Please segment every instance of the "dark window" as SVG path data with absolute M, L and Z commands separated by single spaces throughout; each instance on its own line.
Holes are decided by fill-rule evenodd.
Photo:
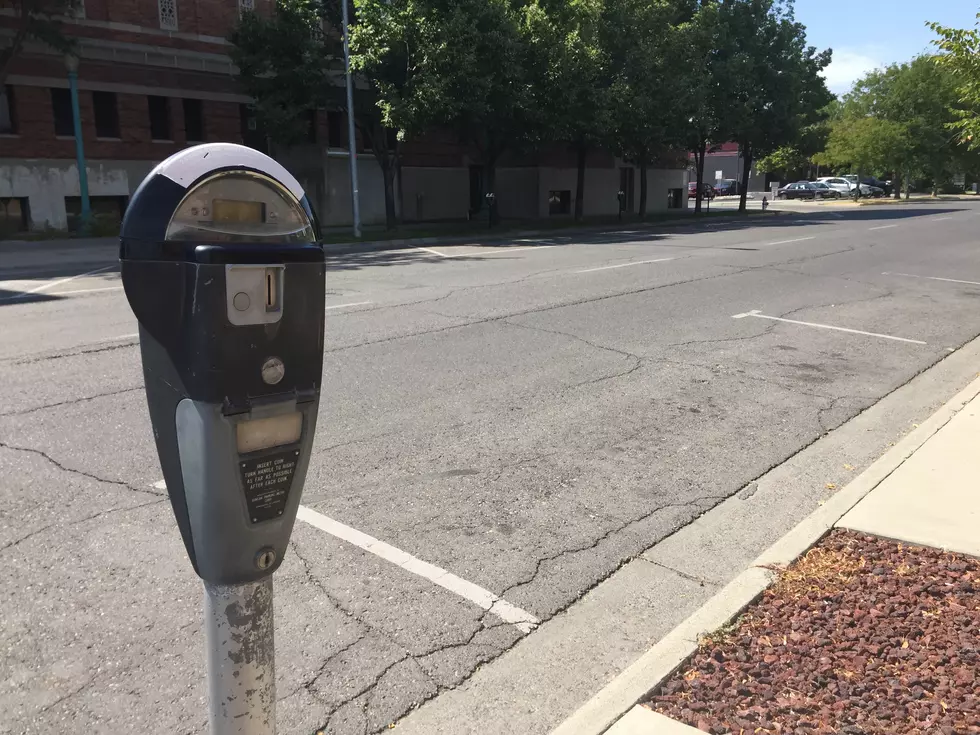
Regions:
M 172 140 L 169 98 L 158 96 L 148 96 L 148 101 L 149 121 L 152 140 L 167 141 Z
M 570 214 L 571 194 L 570 190 L 561 190 L 559 191 L 553 190 L 549 192 L 549 214 L 554 215 L 565 215 Z
M 331 111 L 327 113 L 328 127 L 328 147 L 348 149 L 348 131 L 345 113 L 338 111 Z
M 102 92 L 94 91 L 92 95 L 96 133 L 96 137 L 107 138 L 120 138 L 119 120 L 116 94 L 111 92 Z
M 205 134 L 203 110 L 203 104 L 201 100 L 197 99 L 189 99 L 185 98 L 183 101 L 183 108 L 185 132 L 185 137 L 188 142 L 202 142 L 206 140 Z
M 0 134 L 17 134 L 17 129 L 14 91 L 12 86 L 8 85 L 4 87 L 0 87 Z
M 267 141 L 265 136 L 261 130 L 254 109 L 251 105 L 240 104 L 240 114 L 241 134 L 244 145 L 251 147 L 264 153 L 267 152 Z
M 0 236 L 27 231 L 28 227 L 28 198 L 0 198 Z
M 54 119 L 55 133 L 58 136 L 74 136 L 74 130 L 72 108 L 70 90 L 63 88 L 52 88 L 51 93 L 52 107 Z
M 123 219 L 128 202 L 128 196 L 90 196 L 90 209 L 95 222 L 102 227 L 110 229 L 117 228 Z M 78 227 L 81 210 L 81 197 L 70 196 L 64 198 L 66 211 L 68 218 L 68 227 L 70 231 L 75 231 Z

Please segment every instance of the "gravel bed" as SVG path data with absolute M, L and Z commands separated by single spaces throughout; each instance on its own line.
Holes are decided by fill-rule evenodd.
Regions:
M 653 693 L 647 707 L 706 732 L 760 735 L 764 733 L 872 735 L 965 735 L 980 734 L 980 560 L 841 530 L 830 533 L 793 566 L 781 572 L 778 581 L 733 626 L 704 639 L 697 654 Z

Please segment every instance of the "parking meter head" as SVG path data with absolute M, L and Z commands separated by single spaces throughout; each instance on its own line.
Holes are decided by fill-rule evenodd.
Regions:
M 138 321 L 149 412 L 164 477 L 183 540 L 195 570 L 204 580 L 217 584 L 243 583 L 271 574 L 282 561 L 298 507 L 316 423 L 322 368 L 324 309 L 324 260 L 312 211 L 300 185 L 281 165 L 253 149 L 229 144 L 210 144 L 184 150 L 155 167 L 133 196 L 121 227 L 120 254 L 124 290 Z

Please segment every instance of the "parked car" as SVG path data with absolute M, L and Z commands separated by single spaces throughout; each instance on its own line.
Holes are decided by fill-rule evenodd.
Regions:
M 824 198 L 824 191 L 832 191 L 828 188 L 824 190 L 818 188 L 814 183 L 807 181 L 793 183 L 781 188 L 777 191 L 776 198 L 787 199 L 813 199 Z
M 710 184 L 706 182 L 702 182 L 702 199 L 713 199 L 716 194 L 714 187 Z M 691 181 L 688 185 L 688 192 L 689 198 L 695 198 L 697 191 L 697 181 Z
M 734 179 L 718 179 L 714 187 L 715 191 L 718 196 L 733 196 L 738 194 L 738 182 Z
M 845 194 L 838 190 L 830 187 L 827 183 L 819 181 L 814 182 L 810 182 L 818 191 L 818 195 L 823 198 L 833 198 L 835 199 L 840 198 L 845 195 Z
M 822 183 L 842 194 L 847 194 L 851 191 L 852 185 L 845 177 L 821 177 L 817 179 L 817 183 Z
M 893 190 L 891 183 L 877 179 L 874 177 L 866 177 L 861 180 L 862 184 L 869 186 L 873 189 L 878 188 L 883 191 L 884 196 L 890 196 Z

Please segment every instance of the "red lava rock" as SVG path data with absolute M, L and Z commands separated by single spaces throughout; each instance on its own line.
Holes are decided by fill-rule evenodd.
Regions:
M 653 709 L 709 733 L 767 733 L 783 735 L 903 735 L 917 734 L 980 735 L 980 561 L 931 549 L 915 547 L 845 531 L 834 531 L 783 574 L 757 605 L 748 609 L 737 629 L 723 640 L 716 639 L 656 691 L 648 705 Z

